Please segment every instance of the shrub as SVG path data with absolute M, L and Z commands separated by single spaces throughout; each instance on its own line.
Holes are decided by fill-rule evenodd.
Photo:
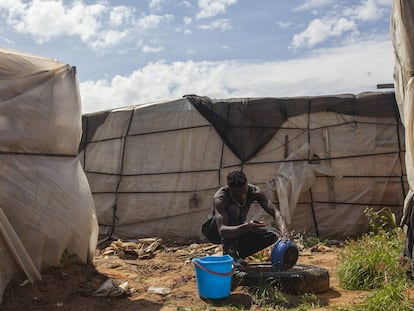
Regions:
M 385 285 L 381 288 L 372 292 L 364 301 L 360 303 L 350 307 L 344 307 L 336 309 L 339 311 L 402 311 L 412 310 L 412 303 L 409 299 L 409 297 L 405 296 L 404 293 L 408 286 L 407 282 L 400 280 L 389 283 Z
M 370 233 L 363 235 L 359 240 L 351 240 L 347 241 L 339 257 L 338 276 L 340 284 L 343 288 L 356 290 L 373 290 L 367 298 L 361 303 L 351 307 L 341 308 L 337 310 L 360 311 L 386 311 L 391 310 L 395 311 L 412 310 L 410 299 L 404 293 L 409 284 L 404 271 L 398 260 L 403 250 L 405 239 L 405 234 L 396 224 L 394 215 L 389 210 L 384 209 L 374 213 L 371 208 L 364 211 L 369 219 L 370 229 Z
M 380 288 L 385 284 L 387 284 L 396 279 L 403 278 L 405 274 L 399 265 L 398 260 L 404 245 L 403 235 L 401 231 L 395 229 L 393 233 L 388 232 L 381 230 L 376 234 L 368 234 L 363 236 L 357 241 L 351 240 L 346 242 L 344 247 L 339 256 L 338 276 L 341 286 L 348 289 L 370 290 Z
M 319 307 L 319 302 L 317 297 L 313 294 L 309 294 L 297 295 L 289 294 L 276 290 L 274 286 L 270 285 L 264 285 L 262 286 L 254 286 L 249 288 L 249 291 L 253 298 L 256 304 L 260 306 L 261 310 L 267 310 L 282 311 L 286 310 L 295 311 L 305 311 Z

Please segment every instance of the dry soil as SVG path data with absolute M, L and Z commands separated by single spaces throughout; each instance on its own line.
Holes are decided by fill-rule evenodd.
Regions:
M 260 310 L 259 306 L 246 287 L 237 287 L 228 298 L 216 301 L 200 299 L 198 295 L 194 266 L 191 261 L 192 258 L 221 254 L 221 248 L 211 244 L 184 243 L 176 241 L 159 240 L 158 246 L 147 252 L 142 252 L 136 256 L 130 252 L 118 252 L 108 246 L 97 251 L 92 263 L 85 264 L 70 256 L 64 259 L 60 267 L 51 268 L 43 272 L 43 279 L 33 284 L 25 282 L 21 279 L 12 281 L 6 290 L 0 310 L 8 311 L 31 310 L 57 310 L 95 311 L 116 310 L 123 311 L 150 310 L 227 310 L 234 306 L 248 310 Z M 344 290 L 339 285 L 337 277 L 337 262 L 341 246 L 320 246 L 310 249 L 302 249 L 297 263 L 314 265 L 328 269 L 330 276 L 330 287 L 328 291 L 317 295 L 320 307 L 314 310 L 334 310 L 338 306 L 351 304 L 366 296 L 368 292 Z M 268 249 L 259 254 L 261 261 L 269 260 L 270 249 Z M 259 257 L 249 257 L 248 261 L 257 261 Z M 96 291 L 101 288 L 100 296 Z M 104 283 L 109 286 L 102 288 Z

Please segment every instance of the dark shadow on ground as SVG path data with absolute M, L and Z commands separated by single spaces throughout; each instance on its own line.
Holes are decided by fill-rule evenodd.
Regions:
M 202 300 L 211 305 L 216 306 L 214 307 L 233 306 L 238 308 L 242 307 L 242 309 L 250 309 L 254 302 L 253 301 L 252 297 L 249 295 L 244 294 L 240 293 L 232 293 L 229 297 L 222 299 L 217 300 L 205 299 L 203 298 Z
M 325 306 L 329 305 L 329 301 L 332 299 L 337 298 L 341 296 L 340 292 L 337 291 L 331 288 L 329 288 L 329 290 L 323 293 L 317 295 L 319 302 L 321 306 Z

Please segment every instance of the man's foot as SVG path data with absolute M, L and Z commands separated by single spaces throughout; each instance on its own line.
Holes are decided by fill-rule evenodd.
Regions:
M 222 253 L 229 255 L 233 258 L 233 262 L 236 269 L 239 269 L 244 266 L 248 265 L 248 262 L 241 257 L 240 256 L 238 251 L 234 249 L 229 249 L 225 251 Z
M 243 267 L 248 265 L 248 262 L 242 258 L 238 257 L 236 258 L 234 258 L 234 264 L 237 270 L 238 269 L 239 269 Z

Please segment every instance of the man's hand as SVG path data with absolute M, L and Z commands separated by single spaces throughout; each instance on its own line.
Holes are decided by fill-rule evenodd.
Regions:
M 263 234 L 267 232 L 266 226 L 263 222 L 255 221 L 257 220 L 253 220 L 248 223 L 248 227 L 249 231 L 252 231 L 257 233 L 261 233 Z

